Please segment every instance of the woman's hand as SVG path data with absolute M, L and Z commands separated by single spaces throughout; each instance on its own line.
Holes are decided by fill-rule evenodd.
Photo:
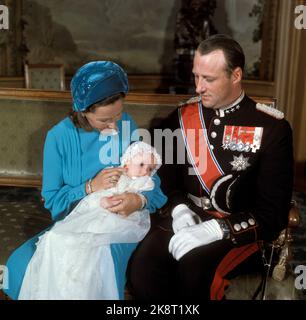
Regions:
M 112 203 L 118 203 L 113 206 L 108 208 L 109 211 L 119 214 L 123 216 L 128 216 L 132 213 L 142 208 L 142 202 L 141 198 L 138 194 L 134 193 L 127 193 L 127 192 L 120 195 L 116 195 L 108 198 L 109 199 L 114 202 Z
M 121 202 L 114 203 L 111 199 L 111 197 L 102 197 L 100 200 L 100 206 L 105 209 L 107 209 L 115 205 L 115 204 L 119 204 Z
M 118 167 L 116 168 L 110 168 L 104 169 L 101 171 L 93 178 L 91 184 L 93 192 L 94 191 L 111 188 L 115 186 L 116 186 L 117 183 L 120 177 L 125 170 L 124 168 Z

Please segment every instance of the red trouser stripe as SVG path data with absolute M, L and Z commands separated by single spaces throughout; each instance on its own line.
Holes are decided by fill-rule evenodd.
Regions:
M 221 300 L 224 295 L 225 287 L 229 285 L 229 281 L 226 279 L 224 277 L 237 266 L 243 261 L 254 253 L 259 249 L 258 243 L 253 243 L 241 247 L 232 249 L 223 259 L 216 270 L 215 274 L 214 279 L 211 286 L 210 295 L 211 300 Z

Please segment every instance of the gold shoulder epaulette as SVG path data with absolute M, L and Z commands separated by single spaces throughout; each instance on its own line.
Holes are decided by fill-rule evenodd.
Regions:
M 186 101 L 180 102 L 178 105 L 179 107 L 189 104 L 195 103 L 200 101 L 201 99 L 202 98 L 198 95 L 199 96 L 192 97 Z
M 265 104 L 257 103 L 256 105 L 256 109 L 265 113 L 277 119 L 283 119 L 284 117 L 284 113 L 272 107 Z

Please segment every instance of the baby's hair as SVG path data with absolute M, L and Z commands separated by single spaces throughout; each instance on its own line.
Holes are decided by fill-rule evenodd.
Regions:
M 121 158 L 121 165 L 122 167 L 137 154 L 141 152 L 147 152 L 152 153 L 156 161 L 156 165 L 155 169 L 152 173 L 152 175 L 156 173 L 156 172 L 160 167 L 162 163 L 160 155 L 159 155 L 154 147 L 149 144 L 142 141 L 133 141 L 125 151 Z

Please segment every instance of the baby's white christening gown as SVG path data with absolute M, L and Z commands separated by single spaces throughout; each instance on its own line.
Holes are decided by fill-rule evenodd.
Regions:
M 154 186 L 152 178 L 147 176 L 143 177 L 132 178 L 122 175 L 117 183 L 116 187 L 92 193 L 81 200 L 71 213 L 64 219 L 58 222 L 48 231 L 41 236 L 36 244 L 37 248 L 27 268 L 18 299 L 52 299 L 56 300 L 73 299 L 119 299 L 114 268 L 110 247 L 110 243 L 133 243 L 141 241 L 147 233 L 150 227 L 149 211 L 145 209 L 133 213 L 127 217 L 112 213 L 100 206 L 100 198 L 127 192 L 138 192 L 152 190 Z

